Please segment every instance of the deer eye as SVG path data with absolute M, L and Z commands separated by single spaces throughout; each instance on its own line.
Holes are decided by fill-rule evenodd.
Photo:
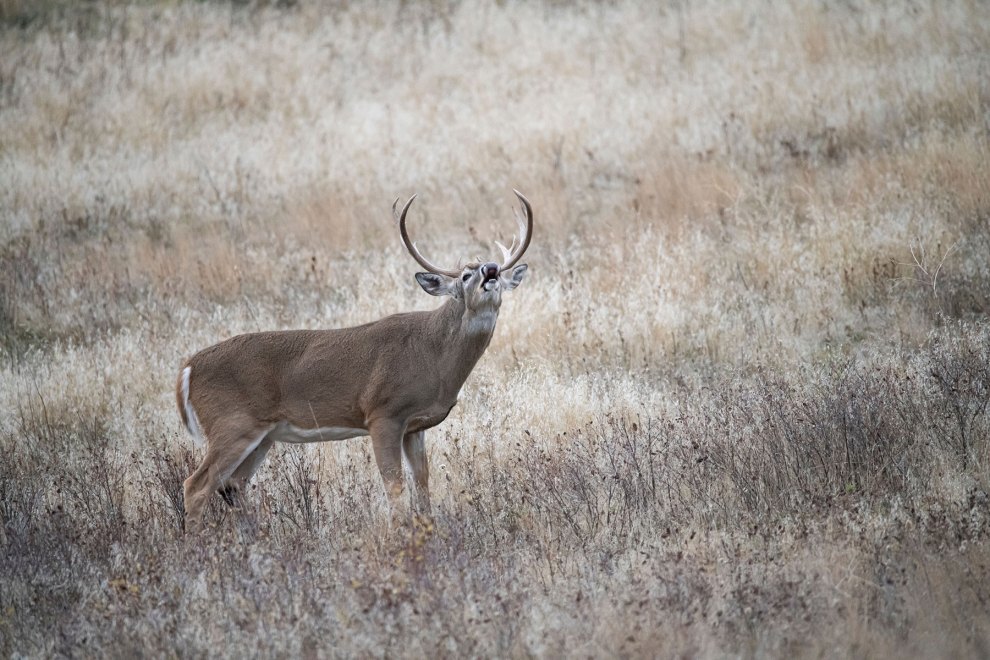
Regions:
M 469 280 L 472 274 L 472 273 L 469 272 L 462 275 L 462 281 L 464 281 L 465 282 Z

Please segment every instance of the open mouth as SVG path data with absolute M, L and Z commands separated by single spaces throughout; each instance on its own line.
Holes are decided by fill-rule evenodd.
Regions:
M 497 276 L 483 280 L 481 287 L 486 291 L 490 291 L 498 287 L 498 277 Z

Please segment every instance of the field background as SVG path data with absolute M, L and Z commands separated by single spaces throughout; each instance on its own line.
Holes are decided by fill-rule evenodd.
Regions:
M 987 656 L 990 649 L 990 6 L 981 2 L 475 2 L 86 2 L 0 0 L 0 526 L 0 655 L 361 656 Z M 512 186 L 532 199 L 537 220 L 526 282 L 506 297 L 495 336 L 448 421 L 428 434 L 436 518 L 392 527 L 367 440 L 273 450 L 241 512 L 216 502 L 205 537 L 182 537 L 180 484 L 198 459 L 175 411 L 173 387 L 182 358 L 231 334 L 262 329 L 340 327 L 438 303 L 420 291 L 390 216 L 391 200 L 418 192 L 409 227 L 426 254 L 443 263 L 496 254 L 491 240 L 512 236 Z

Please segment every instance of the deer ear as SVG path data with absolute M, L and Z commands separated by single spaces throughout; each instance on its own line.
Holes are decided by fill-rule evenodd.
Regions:
M 506 290 L 511 290 L 517 287 L 523 279 L 528 269 L 528 264 L 521 264 L 513 268 L 509 277 L 503 277 L 503 282 Z
M 454 280 L 446 276 L 427 272 L 420 272 L 415 275 L 418 282 L 424 291 L 434 296 L 453 295 L 455 286 L 453 286 Z

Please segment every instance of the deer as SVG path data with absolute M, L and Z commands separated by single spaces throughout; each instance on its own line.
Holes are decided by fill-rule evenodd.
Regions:
M 462 387 L 492 339 L 504 290 L 516 289 L 527 273 L 527 264 L 517 264 L 532 242 L 533 210 L 525 195 L 513 189 L 522 207 L 514 210 L 520 231 L 508 248 L 495 240 L 502 255 L 501 263 L 473 261 L 458 269 L 441 268 L 426 259 L 409 237 L 405 218 L 417 195 L 413 194 L 398 213 L 396 199 L 391 208 L 404 248 L 425 271 L 414 275 L 424 292 L 448 299 L 434 310 L 399 313 L 362 325 L 335 329 L 265 331 L 237 335 L 197 352 L 182 364 L 175 389 L 180 418 L 197 446 L 206 448 L 204 458 L 183 484 L 186 531 L 202 531 L 205 505 L 218 492 L 229 506 L 238 506 L 246 486 L 275 443 L 312 443 L 370 436 L 376 465 L 383 481 L 391 512 L 396 510 L 404 488 L 402 455 L 410 466 L 416 495 L 409 504 L 425 515 L 430 514 L 429 469 L 424 432 L 442 423 L 456 404 Z

